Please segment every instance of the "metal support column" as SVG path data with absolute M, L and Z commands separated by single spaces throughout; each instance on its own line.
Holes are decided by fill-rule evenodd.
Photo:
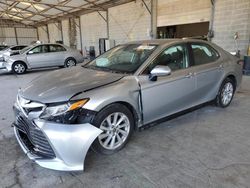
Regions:
M 59 23 L 58 21 L 58 25 L 60 28 L 61 34 L 61 38 L 64 45 L 64 40 L 62 26 L 62 21 L 60 21 Z
M 211 0 L 211 10 L 210 15 L 209 30 L 207 36 L 208 40 L 211 41 L 214 35 L 213 29 L 214 21 L 215 6 L 216 0 Z
M 151 37 L 152 39 L 156 39 L 157 37 L 157 12 L 158 0 L 151 0 Z
M 107 9 L 106 14 L 106 18 L 107 32 L 107 37 L 109 40 L 109 14 Z
M 19 43 L 18 42 L 17 31 L 15 26 L 14 29 L 14 30 L 16 42 L 17 46 Z
M 79 15 L 79 29 L 80 37 L 81 51 L 83 54 L 83 50 L 82 37 L 81 24 L 81 18 Z
M 39 41 L 40 41 L 39 36 L 38 27 L 36 27 L 37 39 Z
M 46 30 L 48 41 L 49 44 L 50 42 L 50 38 L 49 33 L 48 24 L 46 24 Z

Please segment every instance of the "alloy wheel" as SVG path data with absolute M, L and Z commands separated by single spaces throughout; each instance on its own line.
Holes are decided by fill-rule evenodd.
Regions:
M 68 68 L 69 67 L 72 67 L 76 65 L 75 61 L 71 59 L 69 60 L 68 60 L 66 64 Z
M 234 88 L 232 84 L 233 83 L 227 82 L 224 86 L 222 90 L 221 97 L 221 102 L 224 103 L 222 104 L 226 106 L 227 105 L 231 102 L 232 98 L 233 98 Z
M 25 66 L 22 64 L 16 64 L 14 67 L 14 71 L 19 74 L 26 72 L 25 71 Z
M 100 129 L 103 130 L 103 133 L 98 136 L 99 144 L 100 142 L 101 146 L 109 150 L 113 150 L 117 148 L 123 144 L 126 140 L 129 134 L 130 130 L 130 122 L 127 116 L 123 113 L 119 112 L 115 112 L 106 117 L 101 124 Z

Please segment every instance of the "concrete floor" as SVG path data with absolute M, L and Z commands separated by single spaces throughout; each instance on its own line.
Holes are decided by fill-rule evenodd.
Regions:
M 223 109 L 212 106 L 207 106 L 185 115 L 134 134 L 128 145 L 120 152 L 111 156 L 105 156 L 99 155 L 90 151 L 87 156 L 85 163 L 85 172 L 61 172 L 45 169 L 37 165 L 26 157 L 17 143 L 10 125 L 13 120 L 12 109 L 12 105 L 15 100 L 17 89 L 34 78 L 49 71 L 36 71 L 21 76 L 17 76 L 10 74 L 0 74 L 0 123 L 0 187 L 85 187 L 115 187 L 113 188 L 124 187 L 132 188 L 141 187 L 151 187 L 183 188 L 192 187 L 202 188 L 204 187 L 221 188 L 236 187 L 240 188 L 250 187 L 250 81 L 250 77 L 244 77 L 242 88 L 236 95 L 230 107 Z

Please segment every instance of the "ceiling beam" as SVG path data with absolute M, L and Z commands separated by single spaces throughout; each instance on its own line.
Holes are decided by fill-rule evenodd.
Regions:
M 51 6 L 49 5 L 63 7 L 72 8 L 76 8 L 74 6 L 64 5 L 61 4 L 62 2 L 59 4 L 47 3 L 34 1 L 30 0 L 32 1 L 22 0 L 9 0 L 7 1 L 14 2 L 20 2 L 31 3 L 41 5 Z
M 74 14 L 70 13 L 65 15 L 55 17 L 57 18 L 55 19 L 53 18 L 49 20 L 44 20 L 39 22 L 34 26 L 41 26 L 46 24 L 55 22 L 56 21 L 61 20 L 72 17 L 77 16 L 77 17 L 81 15 L 91 13 L 97 11 L 96 9 L 91 9 L 85 10 L 87 9 L 81 9 L 83 10 L 75 11 Z M 99 4 L 98 5 L 102 7 L 106 10 L 109 8 L 120 5 L 131 2 L 136 1 L 134 0 L 117 0 L 115 1 L 111 0 L 107 0 L 109 1 Z M 92 6 L 89 8 L 96 8 L 98 7 Z M 103 11 L 103 8 L 102 10 L 98 9 L 100 10 L 98 11 Z
M 0 18 L 1 16 L 2 18 L 5 13 L 9 18 L 14 20 L 15 15 L 17 17 L 19 17 L 23 19 L 21 20 L 15 19 L 16 20 L 20 23 L 27 25 L 31 25 L 36 26 L 44 25 L 48 23 L 57 22 L 63 19 L 69 18 L 72 17 L 78 17 L 81 15 L 97 11 L 107 11 L 107 9 L 112 7 L 134 1 L 136 0 L 106 0 L 108 1 L 101 3 L 97 3 L 101 0 L 89 1 L 91 0 L 82 0 L 86 2 L 84 5 L 77 7 L 67 5 L 73 0 L 65 0 L 58 3 L 57 4 L 53 3 L 54 4 L 48 3 L 43 3 L 42 1 L 28 0 L 7 0 L 5 1 L 0 1 L 0 4 L 7 6 L 7 7 L 4 11 L 0 12 Z M 61 12 L 53 15 L 49 15 L 45 13 L 50 10 L 52 9 L 56 9 L 57 10 Z M 31 5 L 24 8 L 18 7 L 18 4 L 22 2 L 25 2 L 30 4 Z M 38 10 L 35 5 L 44 5 L 47 7 L 46 8 L 42 10 Z M 32 18 L 37 15 L 38 16 L 45 17 L 39 20 L 33 20 Z M 26 24 L 22 22 L 27 21 L 33 22 L 30 24 Z M 33 7 L 36 11 L 27 10 L 31 7 Z M 16 8 L 17 12 L 13 13 L 12 8 Z M 25 17 L 25 13 L 28 13 L 32 15 Z M 64 10 L 63 7 L 69 8 L 69 10 Z M 14 2 L 8 5 L 7 1 L 10 2 Z M 79 10 L 75 11 L 73 11 L 77 8 Z

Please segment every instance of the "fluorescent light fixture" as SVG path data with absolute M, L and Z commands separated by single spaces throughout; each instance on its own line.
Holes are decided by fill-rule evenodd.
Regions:
M 22 15 L 27 16 L 32 16 L 34 14 L 28 13 L 22 13 Z
M 21 12 L 15 8 L 12 8 L 11 11 L 16 12 Z

